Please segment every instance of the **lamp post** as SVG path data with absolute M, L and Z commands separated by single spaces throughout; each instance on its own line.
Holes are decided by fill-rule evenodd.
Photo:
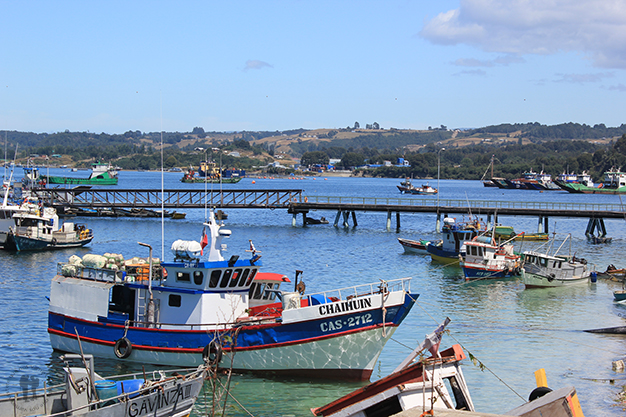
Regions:
M 445 148 L 441 148 L 438 152 L 438 169 L 437 188 L 437 207 L 439 207 L 439 193 L 440 187 L 439 183 L 440 177 L 440 156 L 441 152 L 445 150 Z

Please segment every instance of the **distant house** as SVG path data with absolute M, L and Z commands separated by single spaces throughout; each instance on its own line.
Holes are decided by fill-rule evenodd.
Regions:
M 231 151 L 229 155 L 235 157 L 240 157 L 240 153 L 235 151 L 232 152 Z

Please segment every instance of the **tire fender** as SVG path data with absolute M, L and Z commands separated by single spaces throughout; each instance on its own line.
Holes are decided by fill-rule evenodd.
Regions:
M 120 359 L 126 359 L 131 355 L 132 351 L 132 344 L 128 338 L 122 337 L 115 342 L 114 351 L 115 355 Z

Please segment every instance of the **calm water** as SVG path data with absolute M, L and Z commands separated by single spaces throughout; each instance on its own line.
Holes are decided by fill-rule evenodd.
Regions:
M 452 337 L 445 335 L 442 348 L 458 342 L 487 368 L 482 370 L 467 359 L 464 370 L 477 410 L 503 414 L 523 402 L 535 385 L 533 371 L 545 367 L 550 387 L 576 386 L 586 416 L 620 416 L 626 414 L 615 400 L 626 379 L 625 374 L 612 371 L 610 362 L 624 358 L 626 337 L 584 333 L 583 329 L 623 325 L 626 306 L 613 303 L 612 290 L 620 285 L 602 280 L 595 284 L 562 289 L 526 290 L 519 279 L 465 283 L 460 269 L 432 263 L 429 257 L 405 254 L 395 238 L 436 238 L 434 214 L 402 214 L 400 233 L 396 233 L 394 215 L 391 232 L 386 230 L 386 216 L 381 213 L 358 213 L 358 228 L 333 228 L 334 212 L 310 213 L 311 218 L 325 216 L 332 224 L 301 227 L 301 216 L 296 227 L 291 227 L 291 216 L 284 210 L 228 210 L 228 226 L 233 235 L 226 242 L 232 255 L 246 250 L 250 238 L 261 252 L 265 271 L 284 272 L 292 278 L 296 269 L 303 270 L 308 292 L 412 276 L 412 289 L 420 294 L 418 302 L 384 350 L 371 380 L 385 376 L 448 315 L 452 320 L 449 328 Z M 45 253 L 0 253 L 0 337 L 4 359 L 0 364 L 0 386 L 3 392 L 19 388 L 19 378 L 24 374 L 52 382 L 59 379 L 58 355 L 51 350 L 46 329 L 49 286 L 58 262 L 65 261 L 73 254 L 116 252 L 128 257 L 148 254 L 137 242 L 150 243 L 161 258 L 161 224 L 159 219 L 83 219 L 94 231 L 96 238 L 87 248 Z M 238 374 L 231 382 L 231 392 L 254 416 L 310 416 L 309 408 L 321 406 L 362 384 L 260 378 Z M 295 180 L 254 178 L 223 188 L 277 188 L 304 189 L 307 196 L 360 196 L 399 197 L 395 179 L 336 178 Z M 584 238 L 586 219 L 550 219 L 550 231 L 573 233 L 572 251 L 604 271 L 609 263 L 626 268 L 625 221 L 605 221 L 613 242 L 607 245 L 589 245 Z M 621 202 L 618 196 L 571 195 L 566 193 L 486 189 L 477 181 L 440 181 L 441 198 L 525 201 Z M 205 210 L 188 210 L 186 219 L 165 221 L 165 260 L 171 260 L 169 245 L 178 238 L 200 240 Z M 121 172 L 118 188 L 161 188 L 161 173 Z M 97 371 L 104 375 L 142 369 L 135 365 L 97 359 Z M 517 231 L 537 231 L 537 218 L 500 217 L 500 223 L 514 226 Z M 165 188 L 203 188 L 203 184 L 180 184 L 181 173 L 165 173 Z M 248 415 L 232 401 L 228 401 L 228 416 Z M 67 171 L 51 170 L 50 174 L 67 175 Z M 201 400 L 196 409 L 201 415 L 204 405 Z M 526 241 L 524 250 L 532 246 Z M 432 197 L 411 196 L 416 199 Z

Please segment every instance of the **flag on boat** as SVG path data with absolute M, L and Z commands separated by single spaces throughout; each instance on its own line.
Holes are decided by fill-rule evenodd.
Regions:
M 203 234 L 201 240 L 201 255 L 203 255 L 203 250 L 208 244 L 208 237 L 206 233 L 206 228 L 203 228 Z
M 439 348 L 442 338 L 443 332 L 445 331 L 445 327 L 449 324 L 450 320 L 451 319 L 447 318 L 445 320 L 433 333 L 426 335 L 426 338 L 423 344 L 424 348 L 428 349 L 430 353 L 434 356 L 441 358 L 439 352 Z

